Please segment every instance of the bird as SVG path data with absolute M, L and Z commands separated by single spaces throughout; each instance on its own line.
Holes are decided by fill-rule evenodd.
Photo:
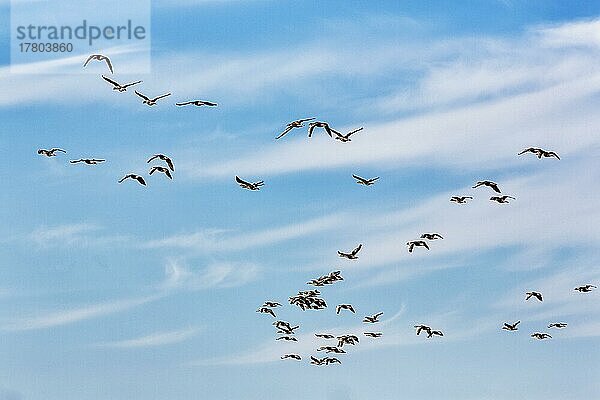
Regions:
M 351 311 L 353 313 L 355 313 L 355 311 L 352 305 L 350 304 L 341 304 L 336 307 L 336 314 L 339 314 L 342 309 L 343 311 L 343 309 Z
M 273 310 L 267 307 L 260 307 L 256 312 L 268 314 L 272 315 L 275 319 L 276 316 Z
M 140 184 L 144 186 L 146 186 L 146 183 L 142 176 L 138 175 L 134 173 L 129 173 L 119 180 L 118 183 L 122 183 L 124 180 L 129 179 L 133 179 L 137 181 Z
M 305 122 L 316 119 L 313 117 L 311 118 L 305 118 L 296 120 L 291 122 L 287 124 L 285 130 L 279 135 L 275 138 L 277 140 L 281 138 L 291 131 L 291 129 L 304 127 L 304 122 Z
M 70 163 L 74 164 L 83 162 L 84 163 L 90 165 L 95 165 L 107 161 L 103 159 L 79 159 L 77 160 L 70 160 Z
M 152 174 L 157 171 L 161 173 L 164 173 L 169 179 L 173 179 L 173 177 L 169 168 L 161 166 L 152 166 L 150 170 L 149 171 L 149 175 L 153 175 Z
M 567 327 L 567 323 L 560 322 L 558 323 L 550 323 L 548 326 L 548 328 L 556 328 L 561 329 Z
M 537 332 L 530 335 L 531 337 L 539 340 L 543 340 L 545 339 L 552 338 L 552 336 L 547 333 L 543 333 Z
M 121 92 L 125 92 L 126 91 L 128 87 L 136 85 L 143 82 L 140 80 L 125 84 L 120 84 L 117 82 L 103 75 L 100 76 L 106 81 L 113 85 L 113 90 Z
M 321 359 L 316 358 L 313 356 L 311 356 L 310 359 L 311 359 L 310 363 L 316 365 L 323 365 L 325 362 L 325 358 Z
M 262 307 L 276 308 L 277 307 L 281 306 L 281 304 L 277 302 L 267 301 L 265 301 Z
M 57 155 L 54 153 L 59 152 L 67 153 L 66 152 L 66 151 L 62 149 L 58 148 L 52 148 L 48 150 L 46 149 L 39 149 L 37 152 L 37 154 L 46 156 L 47 157 L 54 157 Z
M 346 258 L 351 260 L 358 259 L 357 253 L 361 250 L 362 246 L 362 244 L 360 244 L 349 253 L 338 251 L 338 255 L 343 258 Z
M 298 341 L 296 337 L 290 336 L 284 335 L 286 336 L 281 336 L 275 339 L 278 340 L 294 341 L 296 342 Z
M 382 315 L 383 315 L 383 312 L 379 312 L 371 316 L 365 316 L 362 322 L 367 323 L 375 323 L 379 322 L 378 318 Z
M 482 186 L 487 186 L 494 190 L 495 192 L 500 193 L 501 193 L 501 191 L 498 186 L 497 183 L 487 180 L 483 180 L 485 181 L 479 181 L 471 188 L 476 188 Z
M 315 334 L 315 336 L 320 338 L 327 339 L 333 339 L 336 337 L 330 334 Z
M 101 54 L 91 54 L 86 60 L 83 66 L 85 68 L 88 64 L 89 62 L 93 60 L 102 61 L 106 62 L 107 65 L 111 73 L 114 73 L 113 68 L 111 61 L 108 57 Z
M 316 127 L 324 128 L 325 132 L 331 137 L 332 137 L 333 131 L 327 122 L 317 121 L 309 123 L 308 136 L 309 137 L 311 137 L 314 130 Z
M 508 199 L 512 199 L 515 200 L 516 198 L 506 195 L 502 195 L 504 196 L 494 196 L 490 197 L 490 201 L 495 201 L 500 204 L 505 204 L 509 203 Z
M 356 179 L 356 183 L 359 184 L 367 186 L 370 186 L 374 184 L 379 178 L 380 177 L 376 177 L 368 179 L 363 178 L 357 175 L 353 174 L 352 176 Z
M 153 98 L 150 98 L 141 93 L 136 90 L 135 93 L 138 96 L 143 99 L 143 104 L 145 104 L 149 106 L 154 106 L 159 99 L 166 97 L 171 95 L 171 93 L 167 93 Z
M 179 106 L 193 105 L 198 107 L 205 106 L 214 107 L 218 105 L 218 104 L 213 102 L 201 100 L 193 100 L 191 101 L 181 102 L 174 105 Z
M 337 363 L 341 364 L 341 361 L 338 359 L 334 357 L 327 357 L 323 360 L 325 361 L 325 365 L 334 364 L 332 363 Z
M 245 181 L 240 178 L 236 175 L 235 178 L 236 181 L 242 188 L 254 191 L 260 190 L 260 188 L 264 185 L 264 181 L 252 182 Z
M 286 359 L 290 359 L 301 360 L 301 356 L 297 354 L 291 353 L 289 354 L 285 354 L 282 356 L 281 357 L 282 360 Z
M 452 196 L 450 200 L 451 202 L 455 202 L 458 204 L 465 204 L 467 199 L 473 199 L 473 197 L 471 196 Z
M 517 325 L 520 324 L 521 321 L 520 320 L 512 324 L 506 323 L 505 322 L 502 328 L 503 330 L 514 331 L 518 330 Z
M 358 132 L 363 130 L 363 127 L 356 129 L 349 132 L 345 135 L 342 135 L 340 132 L 333 130 L 336 136 L 333 138 L 335 139 L 345 143 L 351 141 L 350 136 Z
M 560 158 L 555 152 L 551 151 L 546 151 L 540 148 L 528 147 L 530 148 L 525 149 L 519 153 L 517 155 L 521 155 L 529 152 L 534 154 L 540 159 L 543 157 L 554 157 L 560 160 Z
M 416 335 L 418 336 L 423 331 L 430 332 L 432 328 L 426 325 L 421 324 L 419 325 L 415 325 L 414 328 L 416 328 Z
M 364 335 L 370 337 L 374 338 L 378 338 L 382 336 L 382 333 L 380 332 L 364 332 Z
M 158 158 L 159 159 L 165 162 L 171 171 L 174 171 L 174 165 L 170 157 L 167 156 L 159 153 L 160 154 L 155 154 L 147 160 L 147 163 L 149 163 Z
M 406 243 L 406 244 L 408 247 L 408 252 L 411 254 L 414 248 L 415 247 L 424 247 L 428 250 L 429 250 L 429 246 L 428 245 L 425 241 L 421 240 L 414 240 Z
M 346 353 L 346 351 L 338 347 L 332 346 L 322 346 L 318 348 L 317 351 L 326 351 L 326 353 L 334 353 L 341 354 Z
M 592 291 L 592 289 L 596 289 L 597 287 L 593 285 L 589 284 L 585 284 L 587 285 L 584 285 L 574 288 L 575 291 L 579 291 L 581 293 L 587 293 Z
M 442 239 L 444 238 L 438 233 L 425 233 L 421 235 L 420 238 L 429 240 Z
M 431 330 L 427 331 L 427 338 L 432 338 L 434 335 L 442 337 L 443 336 L 444 336 L 443 332 L 439 330 Z
M 359 340 L 357 336 L 353 335 L 343 335 L 337 337 L 338 341 L 338 347 L 343 347 L 344 344 L 355 345 Z
M 532 297 L 533 297 L 537 298 L 540 302 L 543 301 L 542 294 L 538 292 L 534 291 L 529 291 L 531 292 L 526 292 L 526 300 L 528 300 Z
M 299 328 L 299 326 L 296 326 L 292 327 L 288 325 L 289 326 L 281 326 L 277 327 L 277 333 L 281 333 L 287 335 L 292 335 L 296 333 L 293 331 Z

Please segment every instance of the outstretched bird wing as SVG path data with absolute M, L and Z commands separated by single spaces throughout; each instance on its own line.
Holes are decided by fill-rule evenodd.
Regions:
M 352 176 L 357 180 L 364 183 L 367 183 L 367 180 L 366 179 L 354 174 Z
M 293 126 L 290 126 L 288 123 L 288 125 L 284 131 L 274 139 L 279 139 L 284 136 L 293 129 Z
M 112 84 L 112 85 L 116 87 L 120 86 L 123 87 L 122 85 L 121 85 L 117 82 L 103 75 L 100 76 L 106 81 Z
M 138 80 L 138 81 L 133 82 L 125 84 L 126 85 L 121 85 L 122 88 L 126 88 L 137 84 L 142 83 L 142 80 Z
M 193 101 L 188 101 L 186 102 L 176 103 L 176 106 L 183 106 L 187 105 L 192 104 L 195 102 Z
M 362 248 L 362 244 L 359 244 L 351 253 L 352 256 L 355 256 L 361 249 Z
M 238 184 L 245 185 L 251 185 L 250 182 L 245 181 L 240 178 L 239 178 L 236 174 L 235 179 Z
M 160 99 L 171 95 L 171 93 L 165 93 L 165 94 L 158 96 L 153 99 L 152 100 L 152 101 L 156 101 Z
M 151 101 L 150 100 L 148 97 L 141 93 L 136 90 L 134 91 L 136 95 L 137 95 L 143 99 L 147 101 Z

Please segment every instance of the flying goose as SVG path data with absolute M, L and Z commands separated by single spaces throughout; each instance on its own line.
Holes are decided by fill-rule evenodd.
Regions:
M 147 160 L 147 163 L 149 163 L 158 158 L 159 159 L 165 162 L 171 171 L 174 171 L 174 165 L 170 157 L 167 156 L 163 154 L 156 154 Z
M 287 335 L 293 335 L 296 333 L 293 331 L 299 328 L 299 324 L 298 326 L 290 327 L 292 326 L 281 326 L 277 327 L 277 333 L 279 333 Z
M 333 339 L 336 337 L 330 334 L 315 334 L 315 336 L 320 338 L 327 339 Z
M 276 140 L 281 138 L 284 136 L 293 129 L 295 128 L 299 128 L 304 127 L 304 122 L 305 122 L 316 119 L 314 117 L 312 118 L 306 118 L 293 121 L 287 124 L 285 129 L 280 135 L 275 138 Z
M 200 100 L 191 100 L 193 101 L 189 101 L 178 103 L 176 103 L 176 106 L 180 106 L 193 105 L 198 107 L 205 106 L 214 107 L 218 105 L 218 104 L 213 102 Z
M 150 98 L 141 93 L 136 90 L 135 93 L 138 96 L 143 99 L 143 104 L 145 104 L 149 106 L 154 106 L 159 99 L 166 97 L 171 95 L 171 93 L 167 93 L 153 98 Z
M 83 66 L 85 68 L 88 64 L 90 61 L 94 60 L 101 61 L 105 61 L 111 73 L 114 73 L 112 64 L 109 58 L 108 57 L 101 54 L 91 54 L 86 60 Z
M 267 301 L 265 301 L 263 305 L 263 307 L 275 308 L 281 306 L 281 304 L 277 302 Z
M 560 160 L 560 158 L 555 152 L 551 151 L 546 151 L 540 148 L 536 148 L 532 147 L 525 149 L 517 155 L 521 155 L 529 152 L 534 154 L 540 159 L 543 157 L 554 157 Z
M 107 161 L 103 159 L 79 159 L 77 160 L 70 160 L 70 163 L 74 164 L 83 162 L 84 163 L 90 165 L 95 165 Z
M 58 148 L 52 148 L 48 150 L 46 149 L 39 149 L 37 152 L 37 154 L 46 156 L 47 157 L 54 157 L 57 155 L 54 153 L 59 152 L 67 153 L 66 152 L 66 151 L 62 149 Z
M 413 252 L 414 247 L 424 247 L 428 250 L 429 250 L 429 246 L 428 246 L 427 242 L 426 242 L 422 240 L 414 240 L 406 243 L 406 244 L 408 247 L 408 252 L 411 253 Z
M 134 173 L 129 173 L 119 180 L 118 183 L 121 183 L 127 179 L 131 179 L 135 180 L 140 184 L 144 186 L 146 186 L 146 183 L 142 176 L 138 175 Z
M 341 304 L 336 307 L 336 314 L 339 314 L 342 309 L 343 311 L 343 309 L 351 311 L 353 313 L 355 313 L 355 311 L 352 305 L 350 304 Z
M 359 340 L 357 336 L 353 335 L 343 335 L 337 337 L 338 341 L 338 347 L 343 347 L 344 344 L 355 345 Z
M 290 336 L 284 335 L 286 336 L 281 336 L 275 339 L 276 340 L 294 341 L 296 342 L 298 341 L 296 337 Z
M 264 185 L 264 181 L 251 182 L 245 181 L 240 178 L 236 175 L 235 178 L 236 181 L 242 188 L 254 191 L 259 190 Z
M 267 314 L 269 314 L 275 318 L 276 318 L 276 316 L 273 310 L 267 307 L 260 307 L 256 312 Z
M 331 137 L 332 137 L 333 130 L 332 130 L 327 122 L 317 121 L 309 123 L 308 136 L 309 137 L 311 137 L 314 130 L 316 127 L 324 128 L 325 132 Z
M 482 186 L 487 186 L 494 190 L 495 192 L 500 193 L 502 193 L 501 192 L 497 184 L 497 183 L 487 180 L 483 180 L 485 181 L 479 181 L 471 188 L 476 188 Z
M 378 318 L 382 315 L 383 315 L 383 312 L 379 312 L 371 316 L 365 316 L 362 322 L 367 323 L 375 323 L 380 322 Z
M 113 90 L 121 92 L 125 92 L 126 91 L 128 87 L 136 85 L 143 82 L 140 80 L 125 84 L 120 84 L 117 82 L 103 75 L 101 75 L 103 79 L 113 85 Z
M 311 356 L 310 359 L 311 359 L 310 364 L 317 365 L 323 365 L 325 362 L 325 358 L 321 359 L 316 358 L 313 356 Z
M 346 351 L 338 347 L 332 346 L 322 346 L 318 348 L 317 351 L 326 351 L 326 353 L 334 353 L 341 354 L 346 353 Z
M 382 336 L 382 333 L 380 332 L 364 332 L 364 335 L 370 337 L 374 338 L 378 338 Z
M 343 258 L 346 258 L 351 260 L 358 259 L 357 253 L 361 250 L 362 246 L 362 244 L 360 244 L 349 253 L 338 251 L 338 255 Z
M 341 361 L 338 359 L 334 357 L 326 357 L 324 360 L 326 365 L 337 363 L 341 364 Z
M 531 337 L 539 340 L 543 340 L 545 339 L 552 338 L 552 336 L 547 333 L 543 333 L 537 332 L 530 335 Z
M 504 196 L 494 196 L 490 197 L 490 201 L 495 201 L 500 204 L 507 204 L 509 203 L 508 199 L 510 199 L 515 200 L 516 198 L 506 195 L 502 195 Z
M 368 179 L 363 178 L 357 175 L 353 174 L 352 176 L 356 179 L 356 183 L 359 184 L 367 186 L 373 185 L 379 178 L 380 177 L 376 177 Z
M 169 168 L 161 166 L 152 166 L 150 170 L 149 171 L 149 175 L 151 175 L 155 172 L 157 171 L 166 175 L 169 179 L 173 179 L 173 177 Z
M 431 330 L 427 331 L 427 338 L 432 338 L 434 335 L 442 337 L 443 336 L 444 336 L 443 332 L 439 330 Z
M 438 233 L 425 233 L 420 236 L 421 239 L 433 240 L 438 239 L 443 239 L 443 237 Z
M 584 285 L 574 288 L 575 291 L 579 291 L 581 293 L 587 293 L 592 291 L 592 290 L 597 288 L 597 287 L 591 284 L 588 284 Z
M 502 328 L 503 330 L 514 331 L 518 330 L 517 325 L 521 322 L 520 320 L 512 324 L 506 323 L 505 322 Z
M 548 328 L 556 328 L 561 329 L 567 327 L 567 323 L 560 322 L 558 323 L 550 323 L 548 326 Z
M 540 301 L 540 302 L 543 301 L 542 294 L 538 292 L 534 291 L 529 291 L 531 292 L 526 292 L 526 300 L 528 300 L 532 297 L 534 297 Z
M 451 202 L 455 202 L 459 204 L 465 204 L 467 199 L 473 199 L 473 197 L 471 196 L 452 196 L 450 200 Z
M 421 324 L 419 325 L 415 325 L 414 328 L 416 328 L 416 335 L 418 336 L 423 331 L 430 332 L 432 328 L 426 325 Z
M 345 135 L 342 135 L 341 133 L 334 130 L 332 131 L 336 134 L 335 139 L 340 141 L 343 142 L 347 142 L 351 141 L 350 136 L 358 132 L 363 130 L 363 127 L 356 129 L 349 132 Z
M 282 356 L 281 357 L 282 360 L 286 359 L 290 359 L 301 360 L 301 356 L 297 354 L 292 353 L 290 354 L 286 354 Z

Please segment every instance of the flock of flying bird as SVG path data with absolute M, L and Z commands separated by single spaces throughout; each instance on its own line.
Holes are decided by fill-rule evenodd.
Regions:
M 283 131 L 274 139 L 279 140 L 295 129 L 305 127 L 308 122 L 308 137 L 312 137 L 315 129 L 320 128 L 330 137 L 343 143 L 351 142 L 351 136 L 363 130 L 363 126 L 344 134 L 332 128 L 328 122 L 317 121 L 313 117 L 299 119 L 288 123 Z M 298 307 L 302 310 L 323 310 L 328 306 L 318 289 L 300 291 L 295 295 L 289 297 L 289 303 Z M 345 354 L 344 345 L 353 346 L 360 342 L 356 335 L 350 334 L 335 336 L 329 333 L 315 333 L 316 337 L 323 340 L 338 340 L 336 345 L 325 345 L 318 347 L 315 351 L 330 354 Z M 147 174 L 161 173 L 173 180 L 174 164 L 170 157 L 159 153 L 149 157 L 147 164 L 158 159 L 167 165 L 152 165 Z M 495 194 L 488 199 L 502 205 L 517 198 L 502 193 L 497 183 L 487 180 L 477 181 L 472 188 L 489 187 Z M 295 332 L 300 325 L 292 326 L 286 321 L 278 320 L 273 323 L 278 335 L 276 340 L 298 342 Z M 408 252 L 412 253 L 416 247 L 422 247 L 428 250 L 431 241 L 444 239 L 440 233 L 423 233 L 418 239 L 407 241 Z M 338 270 L 311 280 L 306 284 L 318 287 L 333 284 L 344 279 Z M 559 154 L 539 148 L 532 147 L 522 150 L 518 155 L 532 153 L 540 159 L 553 157 L 560 160 Z M 265 185 L 263 180 L 252 182 L 243 179 L 236 175 L 235 180 L 240 187 L 253 191 L 258 191 Z M 283 305 L 277 301 L 265 301 L 256 311 L 277 318 L 274 310 Z M 429 338 L 436 336 L 443 337 L 444 333 L 425 324 L 414 325 L 418 337 L 422 332 Z M 339 358 L 327 356 L 320 357 L 310 355 L 310 364 L 321 365 L 342 364 Z M 112 85 L 115 91 L 124 92 L 130 87 L 142 83 L 142 80 L 122 84 L 102 74 L 103 79 Z M 109 58 L 99 53 L 88 56 L 83 66 L 85 67 L 92 61 L 105 62 L 110 72 L 114 73 L 113 65 Z M 151 98 L 135 90 L 135 94 L 143 99 L 143 104 L 154 107 L 159 99 L 172 95 L 168 93 Z M 362 248 L 362 243 L 349 252 L 337 251 L 339 257 L 349 260 L 356 260 Z M 192 100 L 176 103 L 176 106 L 217 106 L 216 103 L 203 100 Z M 144 177 L 135 173 L 128 173 L 118 180 L 119 183 L 129 180 L 137 181 L 140 185 L 147 186 Z M 67 151 L 60 148 L 38 149 L 37 154 L 48 157 L 54 157 Z M 380 177 L 365 178 L 352 174 L 358 185 L 373 186 Z M 103 163 L 106 159 L 92 158 L 81 158 L 69 161 L 73 164 L 81 163 L 92 165 Z M 372 315 L 366 315 L 361 321 L 366 324 L 377 324 L 383 312 L 378 312 Z M 474 197 L 469 195 L 451 196 L 450 201 L 459 204 L 465 204 Z M 336 306 L 336 314 L 346 311 L 356 314 L 354 307 L 350 304 L 344 303 Z M 532 291 L 526 293 L 526 301 L 534 298 L 541 302 L 544 298 L 540 292 Z M 504 323 L 501 329 L 508 331 L 517 331 L 520 320 L 513 323 Z M 586 284 L 573 289 L 581 293 L 591 292 L 597 286 Z M 552 338 L 550 334 L 543 332 L 534 332 L 530 337 L 540 340 Z M 568 324 L 564 322 L 551 322 L 546 328 L 564 329 Z M 288 359 L 301 360 L 302 356 L 296 353 L 290 353 L 280 356 L 283 360 Z M 374 339 L 382 336 L 383 332 L 365 331 L 364 336 Z

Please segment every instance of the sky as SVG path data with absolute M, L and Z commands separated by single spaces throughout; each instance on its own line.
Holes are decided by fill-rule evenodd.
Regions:
M 144 106 L 131 91 L 117 94 L 101 78 L 102 64 L 91 64 L 84 73 L 67 74 L 51 69 L 83 64 L 77 57 L 54 64 L 21 65 L 25 73 L 10 72 L 10 2 L 0 0 L 0 183 L 0 400 L 145 400 L 198 398 L 371 399 L 589 399 L 600 390 L 600 291 L 577 293 L 574 286 L 600 283 L 600 187 L 600 114 L 600 4 L 596 2 L 493 0 L 455 2 L 211 0 L 157 0 L 152 2 L 151 72 L 127 74 L 127 66 L 136 66 L 135 51 L 113 49 L 116 81 L 140 80 L 143 93 L 174 93 L 151 108 Z M 361 342 L 340 356 L 342 364 L 318 368 L 307 361 L 320 344 L 314 333 L 358 334 Z M 288 297 L 308 288 L 306 281 L 339 269 L 345 280 L 320 289 L 328 309 L 303 311 L 288 304 Z M 364 126 L 348 143 L 339 143 L 319 131 L 309 139 L 304 128 L 274 140 L 291 120 L 313 116 L 344 132 Z M 272 317 L 254 312 L 266 299 L 282 302 L 276 317 L 299 325 L 297 344 L 277 341 Z M 168 154 L 175 164 L 174 179 L 148 174 L 147 158 L 156 153 Z M 490 203 L 491 189 L 471 187 L 483 178 L 497 182 L 504 193 L 517 198 L 508 204 Z M 405 243 L 429 231 L 445 237 L 409 254 Z M 416 337 L 413 325 L 423 323 L 445 332 L 442 338 Z M 561 160 L 516 154 L 531 146 L 558 152 Z M 234 176 L 266 183 L 260 191 L 246 191 L 235 184 Z M 175 107 L 174 102 L 195 99 L 216 101 L 219 107 Z M 38 155 L 37 148 L 61 147 L 68 152 L 49 159 Z M 149 185 L 117 181 L 128 172 L 142 173 Z M 94 166 L 67 163 L 82 157 L 106 158 L 106 163 Z M 362 242 L 358 260 L 341 260 L 336 251 L 349 251 Z M 361 318 L 383 310 L 382 323 L 366 327 Z M 351 175 L 380 178 L 374 186 L 357 185 Z M 464 206 L 448 202 L 455 194 L 475 197 Z M 352 303 L 357 313 L 335 313 L 336 304 Z M 526 291 L 541 291 L 544 302 L 525 301 Z M 501 331 L 503 322 L 522 321 L 517 332 Z M 284 353 L 301 353 L 302 362 L 278 359 Z M 535 342 L 532 332 L 549 332 L 554 338 Z M 552 322 L 568 322 L 564 330 L 546 328 Z M 384 333 L 373 340 L 362 334 L 369 329 Z

